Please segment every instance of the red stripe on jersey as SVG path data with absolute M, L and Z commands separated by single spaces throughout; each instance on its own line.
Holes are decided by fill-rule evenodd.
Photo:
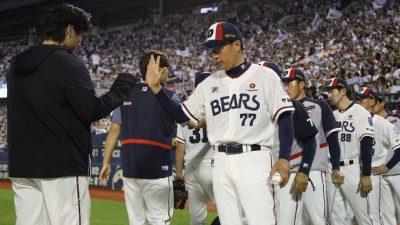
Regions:
M 182 105 L 190 116 L 198 122 L 196 123 L 199 123 L 199 119 L 196 118 L 188 109 L 184 103 L 181 103 Z
M 293 160 L 303 155 L 303 151 L 302 151 L 300 152 L 299 152 L 290 156 L 290 160 Z
M 325 143 L 320 144 L 320 148 L 324 148 L 328 146 L 328 143 L 325 142 Z
M 216 29 L 215 40 L 223 40 L 223 26 L 222 24 L 224 23 L 220 22 L 222 23 L 218 23 L 216 26 Z
M 142 139 L 125 139 L 127 140 L 123 140 L 122 142 L 123 146 L 125 144 L 146 144 L 161 147 L 170 150 L 173 148 L 169 145 L 154 141 Z
M 269 65 L 269 61 L 265 61 L 263 64 L 264 67 L 268 67 Z

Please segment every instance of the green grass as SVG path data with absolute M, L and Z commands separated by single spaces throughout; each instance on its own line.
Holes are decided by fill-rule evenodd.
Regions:
M 128 219 L 126 210 L 124 202 L 98 199 L 91 199 L 91 225 L 128 225 Z M 15 220 L 16 218 L 14 209 L 13 196 L 13 192 L 10 190 L 0 189 L 0 225 L 11 225 L 15 224 Z M 189 225 L 189 210 L 175 210 L 173 216 L 172 220 L 171 225 Z M 206 220 L 206 224 L 210 224 L 217 214 L 213 213 L 208 213 Z

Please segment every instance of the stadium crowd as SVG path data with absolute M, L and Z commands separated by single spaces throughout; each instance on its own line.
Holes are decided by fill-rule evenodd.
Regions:
M 343 77 L 348 83 L 351 91 L 357 91 L 364 86 L 369 86 L 386 94 L 388 102 L 400 102 L 400 98 L 393 94 L 400 93 L 400 1 L 393 1 L 388 7 L 376 8 L 368 1 L 357 1 L 344 8 L 339 0 L 327 1 L 309 0 L 295 1 L 289 0 L 271 1 L 266 4 L 262 1 L 254 1 L 228 5 L 226 0 L 217 3 L 218 12 L 200 13 L 180 13 L 163 16 L 163 29 L 159 29 L 157 15 L 141 19 L 129 26 L 108 31 L 99 31 L 84 38 L 77 54 L 85 63 L 89 70 L 96 88 L 109 88 L 118 71 L 122 69 L 130 70 L 134 74 L 139 74 L 138 61 L 139 57 L 144 50 L 162 48 L 171 59 L 173 63 L 170 69 L 169 83 L 177 83 L 193 79 L 196 74 L 205 71 L 216 71 L 217 67 L 212 61 L 210 52 L 199 49 L 199 44 L 205 40 L 208 25 L 216 21 L 228 21 L 238 26 L 244 36 L 244 55 L 247 60 L 255 63 L 262 60 L 268 60 L 280 66 L 282 70 L 292 67 L 302 70 L 307 77 L 308 94 L 314 98 L 327 99 L 328 95 L 319 89 L 327 79 L 334 77 Z M 5 75 L 13 56 L 32 45 L 32 34 L 22 39 L 11 42 L 0 42 L 0 84 L 6 84 Z M 92 125 L 92 133 L 107 133 L 110 124 L 109 119 L 103 119 Z M 0 113 L 1 122 L 0 144 L 5 142 L 5 111 Z M 340 10 L 341 15 L 330 19 L 330 9 Z M 162 47 L 158 40 L 162 34 Z M 185 99 L 186 93 L 178 93 Z

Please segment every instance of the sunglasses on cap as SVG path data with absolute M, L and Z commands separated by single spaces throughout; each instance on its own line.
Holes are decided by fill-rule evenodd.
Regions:
M 223 47 L 225 47 L 227 45 L 234 43 L 236 40 L 232 41 L 228 41 L 226 42 L 221 46 L 216 47 L 212 48 L 211 49 L 212 54 L 218 54 L 222 51 Z

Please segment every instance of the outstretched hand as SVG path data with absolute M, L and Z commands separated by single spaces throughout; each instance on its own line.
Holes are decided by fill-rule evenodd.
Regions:
M 160 56 L 157 56 L 157 58 L 155 60 L 153 55 L 151 55 L 149 61 L 147 68 L 146 77 L 146 81 L 149 86 L 155 95 L 156 94 L 161 90 L 161 85 L 160 83 L 161 79 L 161 75 L 167 71 L 169 69 L 166 67 L 160 69 Z

